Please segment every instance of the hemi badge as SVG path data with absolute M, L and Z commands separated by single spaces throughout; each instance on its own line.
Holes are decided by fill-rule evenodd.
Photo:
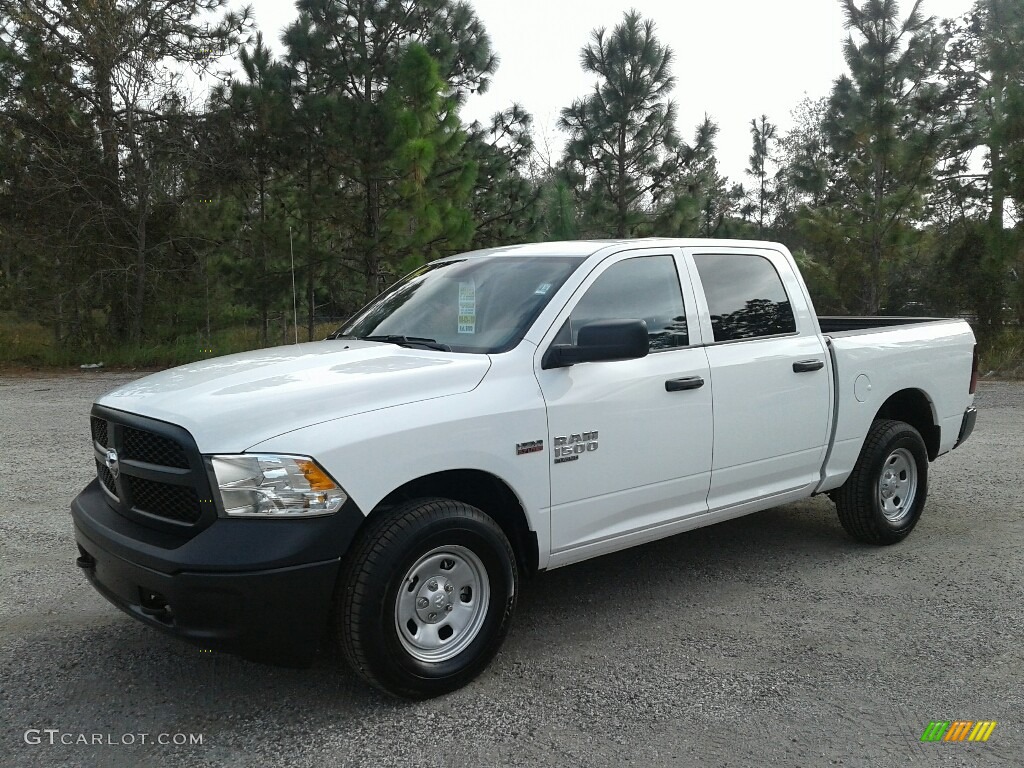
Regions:
M 544 447 L 543 440 L 536 440 L 516 444 L 516 454 L 521 455 L 539 452 L 543 451 Z

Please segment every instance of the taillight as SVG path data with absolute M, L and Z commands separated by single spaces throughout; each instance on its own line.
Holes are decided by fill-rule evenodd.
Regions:
M 972 371 L 969 390 L 969 394 L 975 394 L 978 382 L 979 362 L 978 349 L 976 344 L 973 351 Z

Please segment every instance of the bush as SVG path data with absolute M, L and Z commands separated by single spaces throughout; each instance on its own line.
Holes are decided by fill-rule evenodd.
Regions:
M 1017 327 L 1003 329 L 979 345 L 980 355 L 979 369 L 982 376 L 991 375 L 1007 378 L 1024 379 L 1024 329 Z

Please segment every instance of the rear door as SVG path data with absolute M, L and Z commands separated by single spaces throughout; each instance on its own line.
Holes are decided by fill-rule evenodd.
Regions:
M 703 348 L 690 286 L 680 284 L 681 253 L 676 247 L 614 254 L 598 265 L 572 297 L 538 348 L 535 360 L 537 378 L 547 405 L 551 451 L 551 531 L 553 556 L 575 550 L 578 556 L 562 558 L 563 562 L 637 543 L 636 536 L 656 539 L 658 527 L 705 510 L 710 480 L 712 420 L 708 362 Z M 564 368 L 542 369 L 543 354 L 552 343 L 574 343 L 581 327 L 592 321 L 612 319 L 643 319 L 649 326 L 651 353 L 639 360 L 583 363 Z
M 765 249 L 707 248 L 687 250 L 687 263 L 694 285 L 705 334 L 713 389 L 714 439 L 709 507 L 713 510 L 788 493 L 802 494 L 818 482 L 828 440 L 830 416 L 830 385 L 827 353 L 791 264 L 780 252 Z

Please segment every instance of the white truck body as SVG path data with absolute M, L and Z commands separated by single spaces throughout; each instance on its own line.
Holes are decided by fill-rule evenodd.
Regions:
M 973 333 L 963 321 L 889 318 L 818 318 L 790 252 L 773 243 L 705 240 L 640 240 L 540 244 L 478 251 L 426 265 L 378 297 L 327 340 L 206 360 L 146 377 L 99 398 L 90 416 L 97 477 L 71 503 L 80 567 L 102 595 L 137 620 L 205 647 L 278 663 L 305 665 L 328 637 L 366 681 L 396 695 L 422 699 L 455 690 L 483 671 L 502 643 L 518 599 L 520 574 L 560 566 L 827 491 L 849 536 L 868 544 L 895 544 L 911 533 L 925 505 L 929 462 L 966 440 L 974 426 L 977 361 Z
M 838 488 L 850 476 L 871 424 L 893 400 L 927 406 L 931 422 L 920 427 L 932 460 L 956 446 L 973 395 L 969 393 L 975 340 L 968 324 L 959 320 L 926 321 L 823 334 L 795 262 L 783 245 L 762 242 L 658 239 L 653 240 L 539 244 L 487 250 L 459 257 L 578 255 L 585 258 L 551 298 L 517 346 L 499 354 L 471 354 L 405 347 L 383 342 L 338 339 L 256 351 L 198 362 L 149 376 L 103 396 L 99 405 L 177 425 L 192 433 L 201 454 L 268 453 L 313 456 L 367 516 L 409 481 L 459 470 L 488 474 L 510 489 L 536 542 L 533 562 L 542 570 L 556 567 Z M 620 261 L 652 255 L 671 257 L 679 274 L 689 344 L 636 359 L 545 368 L 542 359 L 582 295 L 607 270 Z M 757 256 L 768 261 L 780 276 L 795 320 L 795 332 L 718 343 L 695 257 Z M 667 392 L 665 382 L 698 379 L 704 386 Z M 794 372 L 794 363 L 822 362 L 820 369 Z

